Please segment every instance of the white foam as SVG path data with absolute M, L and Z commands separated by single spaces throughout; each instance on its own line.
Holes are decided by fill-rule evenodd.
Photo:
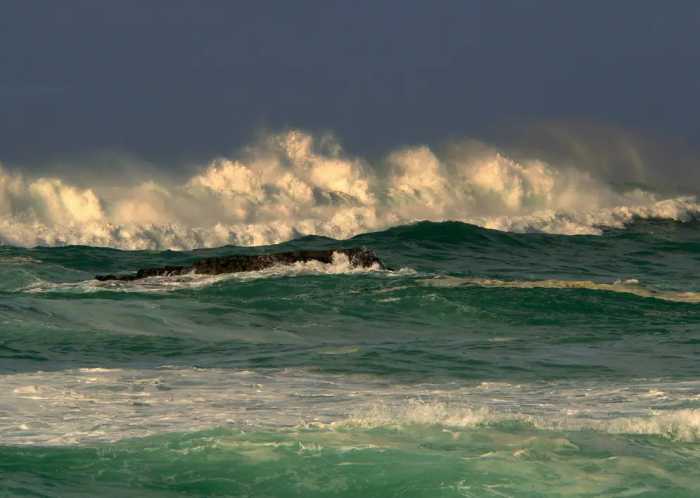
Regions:
M 550 209 L 537 211 L 532 213 L 507 216 L 499 216 L 483 217 L 465 220 L 483 227 L 498 230 L 525 233 L 531 232 L 570 235 L 600 235 L 605 228 L 622 228 L 635 220 L 654 219 L 661 219 L 686 222 L 700 218 L 700 205 L 694 196 L 684 196 L 659 200 L 654 196 L 650 196 L 650 201 L 610 207 L 597 207 L 573 211 Z
M 410 425 L 439 425 L 448 428 L 471 428 L 509 422 L 518 422 L 544 430 L 571 431 L 590 430 L 613 434 L 625 434 L 656 435 L 680 441 L 693 442 L 700 440 L 700 409 L 687 409 L 656 411 L 650 410 L 647 416 L 626 417 L 621 416 L 598 419 L 571 416 L 577 411 L 572 409 L 567 413 L 558 413 L 551 415 L 500 412 L 484 407 L 478 408 L 455 406 L 441 402 L 426 402 L 419 400 L 410 400 L 400 407 L 390 407 L 375 405 L 345 420 L 330 424 L 334 428 L 349 427 L 373 428 L 378 427 L 398 427 Z
M 432 278 L 419 280 L 422 284 L 435 287 L 449 287 L 470 286 L 527 289 L 535 289 L 539 288 L 550 289 L 582 289 L 629 294 L 641 297 L 658 299 L 668 301 L 687 303 L 700 303 L 700 292 L 688 292 L 660 290 L 644 287 L 636 279 L 620 280 L 610 283 L 603 283 L 585 280 L 558 280 L 554 279 L 542 280 L 515 280 L 509 281 L 505 280 L 469 277 L 440 276 Z
M 41 264 L 42 262 L 41 260 L 27 256 L 0 256 L 0 265 L 18 265 L 37 264 Z
M 356 411 L 346 419 L 330 423 L 332 428 L 353 427 L 371 428 L 380 427 L 396 427 L 410 425 L 438 425 L 455 428 L 466 428 L 494 422 L 499 419 L 498 415 L 486 407 L 476 408 L 465 406 L 454 407 L 444 402 L 429 402 L 419 399 L 409 399 L 402 404 L 397 405 L 375 404 Z
M 335 431 L 357 428 L 385 427 L 410 430 L 415 425 L 436 426 L 451 430 L 474 430 L 509 421 L 525 424 L 541 430 L 570 431 L 588 430 L 619 434 L 647 434 L 685 441 L 700 441 L 700 381 L 630 381 L 626 383 L 603 381 L 519 384 L 497 383 L 392 384 L 381 378 L 358 375 L 336 375 L 299 369 L 242 370 L 163 367 L 159 369 L 109 369 L 95 368 L 0 375 L 0 444 L 64 445 L 116 440 L 167 432 L 195 431 L 224 426 L 254 430 L 258 429 L 293 430 L 306 427 Z M 331 354 L 354 354 L 362 347 L 349 347 Z M 649 396 L 649 392 L 664 392 L 663 396 Z
M 235 158 L 215 158 L 178 184 L 158 177 L 137 184 L 80 186 L 58 177 L 31 178 L 0 168 L 0 243 L 23 246 L 75 244 L 133 249 L 186 249 L 227 245 L 257 245 L 279 243 L 305 233 L 344 238 L 418 220 L 457 220 L 508 231 L 574 234 L 599 234 L 602 226 L 619 227 L 639 218 L 657 218 L 686 221 L 699 217 L 700 207 L 695 197 L 662 195 L 636 188 L 620 191 L 586 170 L 586 166 L 549 164 L 535 157 L 518 161 L 485 145 L 442 156 L 426 146 L 406 147 L 389 153 L 385 159 L 372 162 L 346 154 L 334 139 L 296 131 L 266 136 Z
M 658 435 L 672 439 L 690 442 L 700 441 L 700 409 L 678 409 L 680 410 L 655 411 L 644 417 L 622 417 L 609 420 L 597 420 L 581 422 L 569 420 L 567 424 L 538 423 L 545 428 L 556 428 L 563 425 L 566 429 L 588 429 L 618 434 Z

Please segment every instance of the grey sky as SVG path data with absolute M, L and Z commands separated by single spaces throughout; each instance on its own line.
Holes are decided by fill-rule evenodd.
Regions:
M 360 154 L 377 154 L 401 144 L 439 141 L 453 136 L 497 137 L 515 123 L 544 120 L 581 120 L 599 122 L 700 144 L 699 110 L 700 70 L 700 3 L 696 1 L 552 1 L 254 1 L 75 1 L 3 0 L 0 4 L 0 161 L 21 165 L 109 150 L 123 151 L 159 164 L 172 164 L 229 152 L 250 140 L 257 130 L 290 127 L 334 131 L 350 151 Z

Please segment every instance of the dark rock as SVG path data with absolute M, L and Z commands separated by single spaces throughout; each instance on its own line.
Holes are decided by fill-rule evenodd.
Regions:
M 332 263 L 334 253 L 340 253 L 347 256 L 352 266 L 369 268 L 374 265 L 385 267 L 373 251 L 362 248 L 346 249 L 309 251 L 297 251 L 277 253 L 262 255 L 238 255 L 207 258 L 196 261 L 190 266 L 168 266 L 153 268 L 139 269 L 135 274 L 117 275 L 112 274 L 104 275 L 98 275 L 94 278 L 100 281 L 116 280 L 121 281 L 132 281 L 155 276 L 172 276 L 185 274 L 193 272 L 199 274 L 217 274 L 256 271 L 278 265 L 289 265 L 300 262 L 318 261 L 324 263 Z

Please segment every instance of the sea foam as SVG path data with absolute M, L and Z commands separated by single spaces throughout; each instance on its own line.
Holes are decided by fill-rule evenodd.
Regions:
M 247 430 L 273 430 L 294 432 L 305 429 L 329 431 L 382 428 L 411 431 L 414 426 L 431 426 L 450 431 L 463 431 L 514 423 L 544 431 L 593 431 L 602 433 L 652 435 L 680 441 L 695 442 L 700 440 L 700 384 L 696 381 L 683 382 L 663 380 L 618 383 L 610 381 L 571 382 L 452 384 L 394 384 L 372 376 L 323 374 L 299 368 L 248 370 L 163 367 L 155 369 L 87 368 L 0 375 L 4 387 L 0 395 L 0 402 L 8 408 L 0 421 L 0 438 L 7 444 L 68 445 L 146 436 L 166 431 L 177 432 L 204 430 L 222 426 Z
M 642 286 L 637 279 L 618 280 L 612 283 L 596 282 L 588 280 L 558 280 L 554 279 L 540 280 L 506 280 L 470 277 L 439 276 L 420 280 L 423 285 L 438 287 L 449 287 L 472 286 L 522 289 L 582 289 L 635 295 L 644 298 L 650 298 L 683 303 L 700 303 L 700 293 L 689 291 L 680 291 L 660 290 Z
M 569 234 L 600 234 L 602 227 L 620 227 L 637 219 L 660 218 L 685 222 L 699 217 L 700 205 L 694 196 L 662 194 L 637 187 L 621 188 L 581 166 L 553 164 L 534 158 L 516 160 L 502 151 L 484 146 L 446 155 L 423 145 L 404 147 L 375 162 L 346 154 L 335 140 L 294 130 L 265 137 L 235 157 L 216 158 L 180 182 L 162 178 L 117 185 L 81 185 L 58 177 L 29 177 L 0 167 L 0 243 L 21 246 L 77 244 L 131 249 L 188 249 L 229 245 L 257 245 L 277 243 L 306 234 L 342 238 L 420 220 L 457 220 L 499 230 Z

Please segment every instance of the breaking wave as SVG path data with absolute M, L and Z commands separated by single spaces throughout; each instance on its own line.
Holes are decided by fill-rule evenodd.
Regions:
M 449 428 L 462 429 L 511 422 L 523 423 L 542 430 L 573 431 L 589 430 L 613 434 L 656 435 L 679 441 L 692 442 L 700 440 L 700 409 L 690 409 L 666 410 L 653 412 L 646 416 L 624 417 L 601 419 L 570 417 L 558 415 L 552 416 L 499 412 L 485 407 L 475 408 L 460 406 L 454 406 L 441 402 L 425 402 L 413 399 L 399 406 L 374 405 L 347 419 L 329 425 L 334 428 L 353 427 L 371 428 L 380 427 L 397 427 L 415 425 L 437 425 Z
M 569 234 L 601 234 L 601 227 L 621 227 L 637 219 L 659 218 L 682 221 L 695 220 L 700 213 L 700 205 L 694 196 L 659 194 L 640 187 L 619 188 L 579 166 L 552 164 L 536 158 L 517 160 L 500 151 L 471 142 L 444 154 L 425 146 L 409 146 L 393 152 L 376 164 L 346 154 L 333 138 L 316 137 L 298 130 L 268 136 L 242 152 L 239 157 L 215 159 L 179 184 L 155 178 L 140 184 L 103 187 L 81 186 L 57 177 L 30 178 L 0 167 L 0 243 L 19 246 L 50 246 L 74 244 L 132 249 L 188 249 L 227 245 L 259 245 L 277 243 L 307 234 L 323 235 L 339 239 L 419 220 L 455 220 L 506 231 Z

